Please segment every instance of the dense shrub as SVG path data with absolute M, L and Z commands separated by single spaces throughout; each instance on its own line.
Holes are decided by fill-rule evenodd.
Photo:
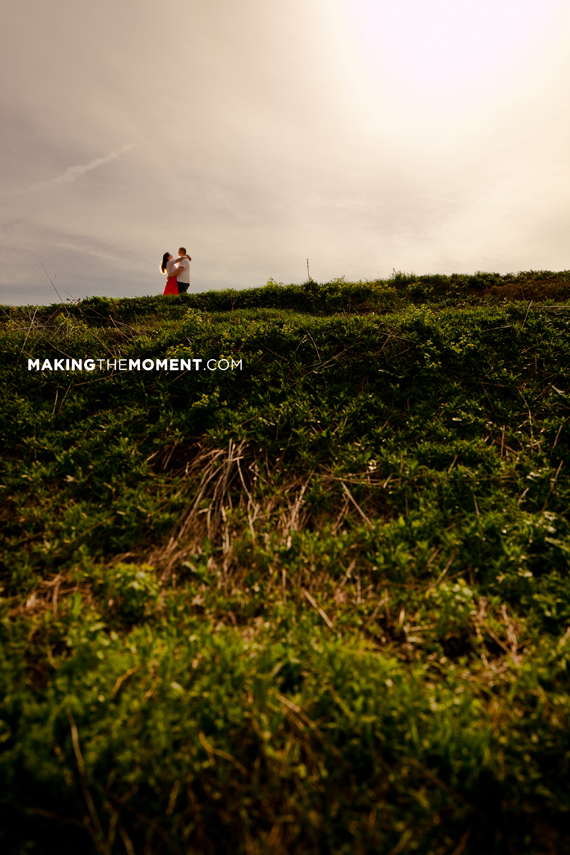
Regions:
M 442 280 L 464 294 L 477 283 L 453 277 L 397 277 L 390 283 L 317 283 L 139 301 L 91 299 L 69 309 L 6 310 L 1 333 L 3 443 L 0 632 L 0 842 L 8 853 L 189 853 L 540 853 L 568 851 L 569 655 L 570 467 L 567 424 L 570 371 L 569 304 L 492 303 L 452 308 L 436 300 Z M 198 370 L 107 371 L 106 360 L 178 357 L 204 360 Z M 55 358 L 104 357 L 103 371 L 27 371 L 27 358 Z M 208 358 L 234 360 L 235 370 L 206 370 Z

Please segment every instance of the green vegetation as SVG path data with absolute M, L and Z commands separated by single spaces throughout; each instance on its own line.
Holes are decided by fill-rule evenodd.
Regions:
M 225 853 L 252 855 L 402 853 L 437 855 L 568 852 L 570 745 L 570 463 L 568 446 L 570 386 L 570 274 L 540 273 L 509 277 L 404 277 L 378 283 L 336 282 L 141 300 L 90 300 L 67 306 L 4 308 L 0 324 L 2 447 L 0 564 L 0 847 L 18 855 Z M 27 359 L 195 357 L 242 360 L 242 371 L 28 372 Z

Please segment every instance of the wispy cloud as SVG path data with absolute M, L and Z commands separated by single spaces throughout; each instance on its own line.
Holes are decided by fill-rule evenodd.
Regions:
M 63 173 L 48 180 L 23 189 L 12 191 L 11 195 L 19 195 L 39 190 L 47 189 L 54 186 L 72 183 L 85 174 L 119 158 L 124 153 L 133 147 L 131 143 L 102 157 L 94 159 L 86 164 L 75 165 L 68 168 Z
M 133 147 L 129 144 L 100 158 L 95 159 L 86 164 L 69 167 L 65 172 L 46 183 L 46 185 L 71 183 L 84 174 L 98 168 L 103 165 L 119 158 L 123 153 Z

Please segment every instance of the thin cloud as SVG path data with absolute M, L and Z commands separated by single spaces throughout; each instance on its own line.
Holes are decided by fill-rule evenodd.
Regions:
M 52 187 L 54 186 L 72 183 L 85 174 L 119 158 L 124 153 L 133 147 L 131 143 L 102 157 L 93 160 L 86 164 L 71 166 L 61 174 L 49 180 L 24 189 L 13 191 L 12 195 L 18 195 Z
M 84 174 L 97 168 L 103 165 L 119 158 L 121 154 L 130 149 L 133 145 L 127 145 L 103 157 L 95 159 L 86 164 L 69 167 L 64 173 L 50 180 L 47 184 L 60 184 L 71 183 Z

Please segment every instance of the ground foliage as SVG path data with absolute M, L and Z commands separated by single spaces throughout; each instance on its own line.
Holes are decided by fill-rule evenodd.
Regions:
M 570 303 L 528 299 L 506 302 L 490 291 L 476 297 L 470 277 L 405 277 L 399 273 L 392 282 L 290 286 L 169 298 L 111 301 L 98 298 L 67 306 L 4 308 L 1 322 L 2 520 L 1 560 L 0 841 L 5 851 L 17 853 L 314 853 L 562 853 L 568 849 L 570 578 L 568 413 L 570 406 Z M 27 358 L 167 356 L 242 359 L 242 371 L 29 373 Z M 522 288 L 551 279 L 562 300 L 567 274 L 523 275 Z M 477 274 L 488 290 L 498 284 L 493 274 Z

